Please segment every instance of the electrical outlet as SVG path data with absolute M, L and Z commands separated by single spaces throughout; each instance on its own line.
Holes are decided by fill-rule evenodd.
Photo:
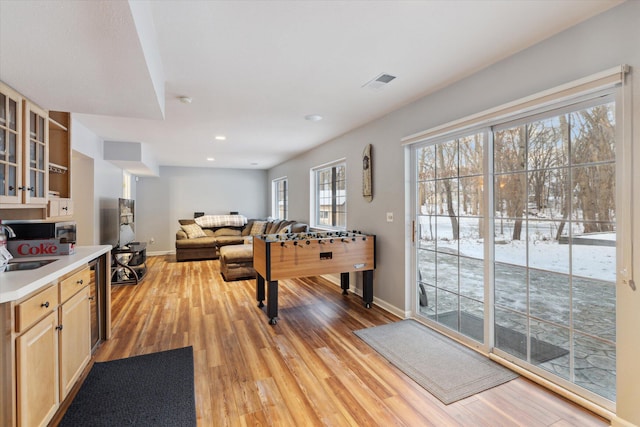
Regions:
M 393 212 L 387 212 L 386 214 L 386 218 L 387 222 L 393 222 Z
M 153 237 L 152 236 L 149 240 L 149 244 L 152 245 L 155 243 L 155 238 Z

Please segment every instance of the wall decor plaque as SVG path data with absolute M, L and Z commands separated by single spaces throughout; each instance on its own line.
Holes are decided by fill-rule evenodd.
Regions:
M 364 149 L 363 154 L 362 186 L 362 192 L 363 198 L 369 202 L 371 202 L 373 198 L 372 177 L 372 144 L 367 144 Z

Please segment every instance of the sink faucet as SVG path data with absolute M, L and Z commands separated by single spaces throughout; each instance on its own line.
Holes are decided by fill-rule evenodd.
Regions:
M 16 237 L 15 232 L 8 226 L 0 224 L 0 272 L 5 270 L 5 267 L 9 260 L 13 258 L 11 254 L 6 248 L 6 242 L 7 238 L 6 233 L 11 238 Z
M 6 225 L 0 224 L 0 230 L 4 235 L 5 233 L 7 234 L 9 238 L 15 238 L 16 236 L 16 235 L 12 228 Z

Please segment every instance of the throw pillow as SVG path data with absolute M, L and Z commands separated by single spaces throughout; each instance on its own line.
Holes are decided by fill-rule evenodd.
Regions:
M 186 234 L 189 239 L 201 237 L 206 237 L 206 235 L 202 229 L 199 225 L 194 223 L 194 224 L 181 225 L 181 227 Z
M 241 235 L 244 236 L 249 236 L 250 234 L 251 229 L 255 220 L 251 219 L 247 221 L 247 223 L 242 229 Z
M 265 229 L 266 221 L 254 221 L 250 233 L 250 235 L 256 235 L 263 234 Z
M 275 220 L 271 222 L 270 222 L 266 225 L 265 234 L 276 234 L 282 222 L 281 220 Z
M 284 225 L 286 226 L 282 226 L 279 230 L 277 230 L 276 234 L 287 234 L 291 232 L 291 226 L 289 225 Z

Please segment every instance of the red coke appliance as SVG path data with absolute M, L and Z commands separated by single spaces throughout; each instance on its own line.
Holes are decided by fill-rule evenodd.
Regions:
M 57 239 L 28 239 L 26 240 L 16 239 L 8 241 L 7 248 L 14 258 L 25 257 L 45 256 L 68 255 L 75 253 L 75 243 L 62 243 Z
M 8 225 L 13 229 L 15 236 L 7 241 L 7 248 L 15 258 L 26 257 L 68 255 L 75 253 L 76 227 L 75 221 L 57 222 L 27 222 L 12 222 Z

